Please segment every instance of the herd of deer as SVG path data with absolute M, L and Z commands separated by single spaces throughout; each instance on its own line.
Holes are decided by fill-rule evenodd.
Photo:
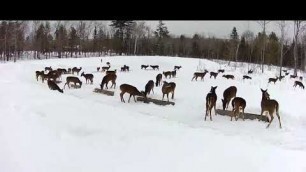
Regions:
M 60 89 L 56 82 L 59 78 L 60 80 L 62 74 L 72 74 L 76 73 L 78 76 L 83 67 L 76 67 L 65 69 L 59 68 L 54 71 L 51 67 L 45 67 L 45 71 L 36 71 L 36 76 L 37 82 L 40 76 L 43 83 L 47 79 L 48 87 L 52 90 L 57 90 L 62 93 L 66 85 L 70 88 L 70 83 L 78 84 L 81 88 L 82 82 L 78 77 L 72 76 L 66 77 L 66 82 L 63 89 Z M 182 66 L 174 66 L 174 71 L 165 71 L 156 75 L 156 82 L 149 80 L 145 86 L 145 91 L 140 91 L 135 87 L 129 84 L 121 84 L 120 87 L 121 92 L 120 95 L 121 102 L 125 102 L 123 97 L 125 93 L 129 93 L 128 103 L 133 95 L 135 103 L 136 101 L 135 96 L 141 96 L 145 98 L 152 92 L 154 94 L 153 88 L 161 85 L 163 74 L 165 78 L 176 77 L 176 73 Z M 223 110 L 228 109 L 228 106 L 231 100 L 232 109 L 230 121 L 234 117 L 237 122 L 240 115 L 244 121 L 244 111 L 246 107 L 246 102 L 244 98 L 240 97 L 236 97 L 237 89 L 235 86 L 231 86 L 223 92 L 222 106 L 223 104 Z M 266 90 L 261 89 L 262 94 L 261 107 L 261 115 L 267 111 L 270 118 L 269 123 L 266 128 L 269 127 L 274 118 L 274 112 L 279 119 L 279 127 L 282 128 L 279 113 L 279 105 L 277 101 L 273 99 L 270 99 L 270 96 Z M 101 90 L 103 90 L 105 85 L 108 90 L 108 83 L 111 82 L 112 84 L 110 88 L 116 88 L 117 70 L 110 71 L 110 62 L 107 62 L 107 66 L 101 66 L 102 72 L 106 71 L 100 85 Z M 217 86 L 211 88 L 210 92 L 206 95 L 206 111 L 204 121 L 209 114 L 211 121 L 212 119 L 211 112 L 213 107 L 216 115 L 216 108 L 217 96 L 216 92 Z M 174 94 L 176 86 L 176 83 L 163 81 L 162 89 L 162 99 L 163 101 L 166 94 L 169 102 L 169 94 L 172 93 L 172 99 L 174 99 Z M 191 81 L 196 80 L 200 77 L 202 81 L 208 72 L 206 69 L 204 72 L 195 72 Z M 85 74 L 83 71 L 80 76 L 85 78 L 87 83 L 93 84 L 94 74 Z M 283 69 L 286 75 L 284 76 L 273 78 L 269 78 L 268 83 L 272 82 L 274 83 L 278 80 L 282 79 L 290 73 Z M 224 69 L 220 69 L 216 72 L 210 72 L 210 78 L 216 78 L 219 73 L 224 73 Z M 141 65 L 141 69 L 146 69 L 150 66 L 154 70 L 159 70 L 159 65 Z M 294 81 L 294 87 L 299 86 L 304 89 L 303 83 L 299 81 Z M 129 66 L 125 65 L 121 68 L 121 72 L 130 71 Z M 229 74 L 221 76 L 227 79 L 235 79 L 235 77 Z M 243 75 L 243 79 L 253 79 L 247 75 Z M 252 74 L 254 70 L 249 70 L 247 74 Z M 290 75 L 290 78 L 296 78 L 297 76 Z M 99 71 L 101 67 L 97 67 L 97 71 Z M 43 73 L 48 70 L 47 74 Z M 303 80 L 301 76 L 299 80 Z

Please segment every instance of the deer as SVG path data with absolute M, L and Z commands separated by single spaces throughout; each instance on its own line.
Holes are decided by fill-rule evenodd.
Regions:
M 52 67 L 51 66 L 49 67 L 45 67 L 45 71 L 52 71 Z
M 222 98 L 223 110 L 224 110 L 228 108 L 228 105 L 232 98 L 236 97 L 237 89 L 235 86 L 231 86 L 227 88 L 223 93 L 223 100 Z
M 162 75 L 160 72 L 156 77 L 156 84 L 155 82 L 156 86 L 157 87 L 161 85 Z
M 218 73 L 224 73 L 224 69 L 220 69 L 219 68 Z
M 171 72 L 171 77 L 174 78 L 176 77 L 176 70 L 172 71 Z
M 50 90 L 57 90 L 62 93 L 63 93 L 63 89 L 60 89 L 58 85 L 53 81 L 52 80 L 48 80 L 47 83 Z
M 297 85 L 301 88 L 304 89 L 304 87 L 303 83 L 299 81 L 295 81 L 293 87 L 296 87 Z
M 297 77 L 297 75 L 290 75 L 290 78 L 294 78 L 293 79 Z
M 216 91 L 217 86 L 213 87 L 212 85 L 210 92 L 207 94 L 206 99 L 206 108 L 205 119 L 204 119 L 206 122 L 206 118 L 208 115 L 208 111 L 209 113 L 211 122 L 212 120 L 211 111 L 213 107 L 215 111 L 215 115 L 216 113 L 216 106 L 217 96 L 215 91 Z
M 99 72 L 100 68 L 101 67 L 97 67 L 97 72 Z
M 146 95 L 144 91 L 140 91 L 135 87 L 131 85 L 127 84 L 121 84 L 120 87 L 121 92 L 120 95 L 121 102 L 124 102 L 125 104 L 125 101 L 123 97 L 125 93 L 129 93 L 130 95 L 128 102 L 128 103 L 130 102 L 130 98 L 133 96 L 135 102 L 137 102 L 135 98 L 135 96 L 140 96 L 146 98 Z
M 169 93 L 172 93 L 172 99 L 174 99 L 174 94 L 176 86 L 177 85 L 173 82 L 167 83 L 169 82 L 164 81 L 164 83 L 162 87 L 162 91 L 163 95 L 162 102 L 163 100 L 165 95 L 167 95 L 168 103 L 169 101 Z
M 129 66 L 123 65 L 125 66 L 121 67 L 121 71 L 129 71 Z
M 116 82 L 117 76 L 118 75 L 114 74 L 110 73 L 112 74 L 108 74 L 104 76 L 100 85 L 102 91 L 105 84 L 106 88 L 107 90 L 108 88 L 108 84 L 110 80 L 112 83 L 111 87 L 110 87 L 111 89 L 114 85 L 114 90 L 116 86 Z
M 110 66 L 103 66 L 101 69 L 102 72 L 107 71 L 109 70 Z
M 154 71 L 155 69 L 159 70 L 159 65 L 150 65 L 150 66 Z
M 303 78 L 301 75 L 299 78 L 302 82 Z
M 153 80 L 149 80 L 147 84 L 145 86 L 145 93 L 147 97 L 148 93 L 149 95 L 151 91 L 152 91 L 154 95 L 153 87 L 154 89 L 154 81 Z
M 165 71 L 167 72 L 163 72 L 163 73 L 166 79 L 169 75 L 169 79 L 170 77 L 171 79 L 172 73 L 171 71 Z
M 93 84 L 93 80 L 94 76 L 93 74 L 85 74 L 83 71 L 81 74 L 81 78 L 82 76 L 85 77 L 86 81 L 86 85 L 87 84 L 89 80 L 91 83 L 92 84 Z
M 57 81 L 55 80 L 61 76 L 61 74 L 60 73 L 55 70 L 56 71 L 50 71 L 46 74 L 42 73 L 41 75 L 43 84 L 44 82 L 44 80 L 48 79 L 52 79 L 53 81 Z
M 281 75 L 280 75 L 278 79 L 280 80 L 278 81 L 280 81 L 286 77 Z
M 210 72 L 210 78 L 213 76 L 215 80 L 217 76 L 218 74 L 219 73 L 212 72 Z
M 36 78 L 38 82 L 39 75 L 43 80 L 44 71 L 37 71 L 35 72 L 36 74 Z
M 179 69 L 183 67 L 181 66 L 174 66 L 174 70 L 181 70 Z
M 278 77 L 274 78 L 269 78 L 268 83 L 273 82 L 274 82 L 275 85 L 275 83 L 278 79 Z
M 106 71 L 106 75 L 109 74 L 116 74 L 116 69 L 112 71 L 109 71 L 111 70 Z
M 82 69 L 82 67 L 78 68 L 77 67 L 73 67 L 72 69 L 72 73 L 73 75 L 76 71 L 77 75 L 79 75 L 79 73 Z
M 253 72 L 253 70 L 251 68 L 248 72 L 248 74 L 252 74 Z
M 148 69 L 146 68 L 150 66 L 148 65 L 141 65 L 141 69 Z
M 66 73 L 71 74 L 72 73 L 72 69 L 70 68 L 68 68 L 68 72 Z
M 223 75 L 222 77 L 226 78 L 227 79 L 232 79 L 236 78 L 232 75 Z
M 289 72 L 286 72 L 285 74 L 286 76 L 289 75 Z
M 287 70 L 281 70 L 286 73 L 287 73 Z
M 78 83 L 81 88 L 82 84 L 82 80 L 81 82 L 80 79 L 77 77 L 72 76 L 68 76 L 66 79 L 66 83 L 64 84 L 64 88 L 65 90 L 65 86 L 68 85 L 69 90 L 70 89 L 70 85 L 69 85 L 72 81 L 74 84 L 75 85 Z
M 201 77 L 201 80 L 204 80 L 205 75 L 209 72 L 206 70 L 203 72 L 195 72 L 191 81 L 193 81 L 194 78 L 197 82 L 197 78 L 200 77 Z
M 239 117 L 240 113 L 241 110 L 242 112 L 243 120 L 244 122 L 245 118 L 244 111 L 246 106 L 246 102 L 245 99 L 244 99 L 240 97 L 235 97 L 232 101 L 232 106 L 233 108 L 231 116 L 231 120 L 232 122 L 232 118 L 235 117 L 236 122 L 237 121 Z
M 261 89 L 262 94 L 261 107 L 261 116 L 262 116 L 264 112 L 268 112 L 268 113 L 270 117 L 270 121 L 268 118 L 269 123 L 266 128 L 269 128 L 270 124 L 271 124 L 274 118 L 274 113 L 276 113 L 277 118 L 278 116 L 279 123 L 279 127 L 282 128 L 280 119 L 279 110 L 279 104 L 276 100 L 272 99 L 270 99 L 270 95 L 268 94 L 267 89 L 265 90 Z
M 247 75 L 243 75 L 243 80 L 246 79 L 253 79 L 251 77 Z

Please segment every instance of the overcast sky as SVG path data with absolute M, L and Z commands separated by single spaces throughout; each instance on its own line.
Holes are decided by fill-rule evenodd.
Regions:
M 262 29 L 259 24 L 255 21 L 234 21 L 236 20 L 230 21 L 212 21 L 214 20 L 208 21 L 166 21 L 166 20 L 162 22 L 164 22 L 168 28 L 169 32 L 176 35 L 180 35 L 183 34 L 191 36 L 196 33 L 208 35 L 213 35 L 220 38 L 228 38 L 234 26 L 235 28 L 236 26 L 239 36 L 243 32 L 249 28 L 249 29 L 255 33 L 255 35 L 262 30 Z M 267 26 L 267 33 L 269 33 L 273 31 L 278 35 L 280 33 L 275 21 L 271 21 Z M 287 21 L 289 25 L 287 33 L 287 37 L 292 37 L 293 33 L 293 29 L 292 29 L 291 25 L 293 25 L 293 21 Z M 155 30 L 158 23 L 158 21 L 144 21 L 154 30 Z

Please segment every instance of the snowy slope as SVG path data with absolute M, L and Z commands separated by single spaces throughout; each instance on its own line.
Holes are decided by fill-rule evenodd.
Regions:
M 278 171 L 306 171 L 306 165 L 303 161 L 306 157 L 306 109 L 304 105 L 306 98 L 305 90 L 292 87 L 294 80 L 286 79 L 281 83 L 267 84 L 268 78 L 276 75 L 278 69 L 252 75 L 253 80 L 242 81 L 242 76 L 246 71 L 245 67 L 224 72 L 236 76 L 234 81 L 225 79 L 219 76 L 215 80 L 205 76 L 204 81 L 190 81 L 200 60 L 196 59 L 169 57 L 103 57 L 103 63 L 97 58 L 57 59 L 0 64 L 1 75 L 0 82 L 0 172 L 14 172 L 69 171 L 73 172 L 118 171 L 153 171 Z M 211 86 L 217 86 L 217 107 L 221 108 L 221 100 L 224 90 L 234 84 L 238 89 L 237 95 L 245 98 L 247 103 L 246 112 L 260 114 L 261 88 L 268 89 L 270 96 L 279 102 L 283 129 L 279 129 L 277 119 L 274 120 L 269 129 L 265 128 L 267 124 L 262 122 L 247 120 L 230 121 L 229 117 L 213 115 L 213 121 L 204 121 L 205 106 L 205 97 Z M 177 72 L 177 78 L 167 80 L 176 82 L 177 86 L 175 93 L 175 106 L 160 106 L 138 102 L 122 103 L 119 97 L 119 86 L 123 83 L 131 84 L 142 90 L 147 82 L 163 71 L 172 70 L 174 65 L 182 65 L 181 70 Z M 85 73 L 93 73 L 95 77 L 93 86 L 85 84 L 85 79 L 81 78 L 84 84 L 81 89 L 65 89 L 64 94 L 49 90 L 46 83 L 36 82 L 35 71 L 44 69 L 45 66 L 60 67 L 67 68 L 77 66 L 82 66 Z M 118 69 L 125 64 L 129 65 L 132 71 L 128 73 L 118 72 L 117 84 L 114 97 L 93 93 L 93 89 L 99 86 L 104 74 L 96 72 L 96 67 L 104 65 L 108 61 L 112 63 L 112 69 Z M 204 60 L 205 68 L 211 71 L 216 71 L 221 66 L 213 61 Z M 141 64 L 155 64 L 160 65 L 160 71 L 146 70 L 139 69 Z M 150 97 L 162 99 L 161 87 L 157 87 Z M 59 83 L 61 88 L 65 83 Z M 126 102 L 129 96 L 125 94 Z

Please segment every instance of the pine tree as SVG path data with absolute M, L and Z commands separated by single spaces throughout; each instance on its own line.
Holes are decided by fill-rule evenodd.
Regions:
M 159 23 L 157 27 L 156 31 L 154 31 L 155 38 L 157 39 L 157 42 L 155 46 L 156 51 L 158 55 L 165 55 L 165 50 L 166 38 L 169 38 L 169 32 L 167 28 L 163 22 L 161 21 L 159 21 Z

